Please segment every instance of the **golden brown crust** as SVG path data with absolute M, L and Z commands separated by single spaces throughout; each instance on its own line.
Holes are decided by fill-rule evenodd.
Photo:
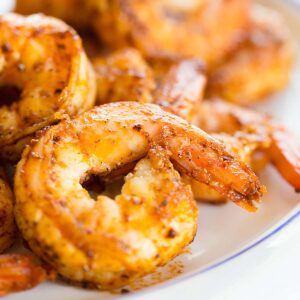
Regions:
M 69 121 L 64 121 L 46 130 L 25 151 L 18 165 L 15 177 L 16 209 L 16 218 L 20 230 L 34 252 L 52 265 L 64 276 L 75 281 L 86 281 L 107 289 L 120 286 L 137 277 L 153 271 L 155 267 L 164 264 L 179 253 L 193 238 L 196 226 L 196 207 L 189 187 L 183 184 L 178 174 L 170 163 L 168 157 L 184 172 L 200 181 L 205 182 L 240 205 L 250 210 L 255 209 L 252 203 L 261 197 L 261 186 L 253 172 L 245 165 L 232 157 L 221 144 L 200 130 L 171 114 L 165 112 L 155 105 L 132 102 L 119 102 L 99 106 Z M 132 173 L 127 176 L 121 194 L 113 200 L 105 196 L 98 196 L 96 203 L 80 185 L 90 174 L 107 175 L 113 170 L 144 157 L 149 152 L 148 156 L 139 162 Z
M 229 153 L 233 156 L 242 161 L 246 164 L 250 166 L 256 172 L 257 172 L 264 168 L 269 161 L 269 155 L 265 150 L 270 146 L 270 142 L 262 136 L 259 136 L 257 132 L 256 135 L 254 132 L 250 133 L 241 131 L 237 131 L 233 134 L 219 133 L 215 133 L 211 135 L 223 143 Z M 193 193 L 196 200 L 207 202 L 216 203 L 221 203 L 227 200 L 219 193 L 208 186 L 195 180 L 190 179 L 185 176 L 184 181 L 190 183 L 192 188 Z
M 1 155 L 5 156 L 10 159 L 17 159 L 23 149 L 24 140 L 28 140 L 37 130 L 63 119 L 68 115 L 75 115 L 93 106 L 95 95 L 95 80 L 93 71 L 83 50 L 79 36 L 69 27 L 61 21 L 40 15 L 25 17 L 15 14 L 7 14 L 0 17 L 0 42 L 2 46 L 0 53 L 0 58 L 2 62 L 0 83 L 3 88 L 15 89 L 20 92 L 11 104 L 8 96 L 2 94 L 4 104 L 0 108 L 0 143 L 2 150 Z

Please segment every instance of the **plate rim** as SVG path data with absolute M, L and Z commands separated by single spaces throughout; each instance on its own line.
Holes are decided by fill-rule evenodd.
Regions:
M 193 271 L 188 274 L 183 275 L 177 278 L 172 278 L 161 283 L 144 288 L 140 290 L 134 291 L 126 295 L 122 295 L 123 299 L 140 297 L 143 294 L 150 294 L 157 291 L 172 287 L 172 286 L 177 284 L 186 282 L 191 279 L 218 268 L 226 264 L 247 253 L 253 249 L 269 240 L 274 236 L 276 236 L 283 231 L 297 219 L 300 217 L 300 203 L 298 203 L 290 212 L 257 238 L 236 250 L 229 255 L 225 255 L 214 262 L 206 265 L 201 269 Z M 296 10 L 300 18 L 300 0 L 286 0 L 282 1 L 278 0 L 271 0 L 274 2 L 279 3 L 280 5 L 289 7 Z

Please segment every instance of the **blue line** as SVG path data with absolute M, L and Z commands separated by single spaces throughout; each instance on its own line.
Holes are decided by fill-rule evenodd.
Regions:
M 253 248 L 260 244 L 274 235 L 280 231 L 295 219 L 300 216 L 300 208 L 298 211 L 283 223 L 268 234 L 254 243 L 243 249 L 235 254 L 232 255 L 227 258 L 208 267 L 204 269 L 197 273 L 198 274 L 200 274 L 213 269 L 237 257 L 248 251 Z M 191 276 L 195 275 L 197 274 L 191 274 Z M 188 278 L 188 277 L 189 276 L 185 277 Z
M 182 282 L 203 273 L 207 272 L 216 268 L 240 256 L 246 252 L 252 249 L 268 239 L 273 236 L 284 228 L 294 220 L 298 217 L 300 216 L 300 209 L 298 209 L 298 211 L 284 222 L 268 234 L 240 251 L 226 258 L 199 271 L 183 277 L 173 280 L 168 284 L 164 284 L 160 286 L 157 286 L 156 290 L 163 289 L 175 284 L 178 283 Z M 139 296 L 140 294 L 141 293 L 146 291 L 142 291 L 140 292 L 136 292 L 133 294 L 129 294 L 128 297 L 132 297 L 135 298 L 135 296 Z M 149 291 L 150 294 L 153 291 Z M 126 296 L 123 298 L 127 298 Z

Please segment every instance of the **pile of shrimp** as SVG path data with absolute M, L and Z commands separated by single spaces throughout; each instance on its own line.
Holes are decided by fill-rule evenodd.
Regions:
M 92 0 L 17 0 L 15 12 L 0 16 L 0 208 L 0 254 L 0 279 L 0 296 L 31 288 L 45 281 L 60 279 L 77 285 L 104 290 L 120 289 L 135 280 L 153 272 L 180 254 L 194 240 L 197 230 L 198 210 L 197 201 L 217 203 L 230 200 L 249 212 L 255 212 L 267 190 L 257 175 L 269 162 L 296 191 L 300 191 L 300 141 L 288 130 L 270 117 L 244 106 L 266 100 L 267 96 L 286 87 L 293 62 L 293 47 L 290 35 L 281 16 L 269 9 L 251 4 L 250 0 L 215 1 L 211 0 L 184 1 Z M 20 236 L 28 250 L 25 254 L 12 253 L 11 247 Z

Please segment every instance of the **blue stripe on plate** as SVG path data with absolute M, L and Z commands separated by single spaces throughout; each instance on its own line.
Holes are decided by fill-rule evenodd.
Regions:
M 215 268 L 239 256 L 253 248 L 260 244 L 274 235 L 280 231 L 295 219 L 300 216 L 300 208 L 296 213 L 289 218 L 283 223 L 277 227 L 272 231 L 268 234 L 247 247 L 223 260 L 214 264 L 213 264 L 202 270 L 197 273 L 198 274 L 200 274 Z M 191 276 L 196 275 L 196 274 L 192 274 Z M 188 277 L 189 276 L 185 277 L 188 278 Z
M 269 233 L 258 240 L 252 244 L 244 248 L 238 252 L 224 259 L 205 268 L 197 272 L 197 271 L 193 273 L 174 280 L 171 280 L 169 284 L 163 284 L 160 286 L 156 286 L 156 290 L 162 289 L 168 287 L 177 283 L 179 283 L 203 273 L 207 272 L 216 268 L 240 256 L 246 252 L 254 248 L 260 244 L 267 240 L 279 232 L 283 229 L 294 220 L 300 216 L 300 205 L 298 209 L 298 210 L 286 220 L 273 230 Z M 134 297 L 136 296 L 140 296 L 141 292 L 137 292 L 133 294 L 129 294 L 128 297 L 136 298 Z M 146 292 L 144 289 L 142 292 Z M 151 293 L 151 290 L 149 290 L 149 293 Z M 126 296 L 123 298 L 127 298 Z

